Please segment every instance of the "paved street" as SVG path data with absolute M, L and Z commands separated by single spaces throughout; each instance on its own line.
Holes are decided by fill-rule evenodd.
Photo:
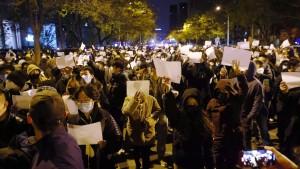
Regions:
M 135 168 L 135 163 L 133 157 L 133 151 L 128 150 L 130 151 L 125 153 L 125 155 L 122 155 L 117 157 L 118 163 L 118 168 L 121 169 L 131 169 Z M 171 158 L 172 152 L 172 135 L 170 132 L 168 136 L 168 141 L 166 153 L 166 158 L 168 163 L 172 164 L 172 156 Z M 156 153 L 156 147 L 154 147 L 150 150 L 152 150 L 150 159 L 153 165 L 153 168 L 158 169 L 162 169 L 165 167 L 161 167 L 159 163 L 157 154 Z M 270 130 L 269 129 L 269 133 L 272 141 L 274 145 L 274 147 L 278 148 L 278 139 L 276 135 L 277 131 L 277 128 L 274 129 Z M 253 149 L 262 149 L 262 146 L 257 146 L 254 141 L 253 141 L 252 145 Z M 171 166 L 168 168 L 172 168 Z

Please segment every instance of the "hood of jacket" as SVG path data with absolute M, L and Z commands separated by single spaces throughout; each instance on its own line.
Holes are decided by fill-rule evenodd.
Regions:
M 29 64 L 31 65 L 28 65 L 27 69 L 27 73 L 29 76 L 31 72 L 35 70 L 39 70 L 41 73 L 41 69 L 37 66 L 33 64 Z
M 256 64 L 252 61 L 250 61 L 249 67 L 246 74 L 246 77 L 248 81 L 251 81 L 255 79 L 255 75 L 257 71 Z
M 199 90 L 195 88 L 188 88 L 190 89 L 186 89 L 183 94 L 182 96 L 182 100 L 181 105 L 184 107 L 186 104 L 187 99 L 190 97 L 191 97 L 195 98 L 200 106 L 202 105 L 201 97 L 201 93 L 200 90 Z

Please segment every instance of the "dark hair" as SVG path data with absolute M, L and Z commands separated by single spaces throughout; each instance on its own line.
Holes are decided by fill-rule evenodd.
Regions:
M 80 72 L 83 71 L 89 71 L 90 74 L 94 75 L 94 73 L 93 69 L 89 66 L 85 66 L 81 68 L 80 71 Z
M 117 60 L 111 65 L 114 66 L 117 68 L 120 68 L 122 71 L 124 68 L 124 64 L 121 60 Z
M 74 95 L 75 99 L 79 99 L 78 98 L 80 92 L 84 92 L 87 96 L 95 101 L 99 101 L 100 97 L 100 93 L 99 93 L 97 88 L 93 85 L 92 84 L 89 84 L 82 86 L 76 91 Z

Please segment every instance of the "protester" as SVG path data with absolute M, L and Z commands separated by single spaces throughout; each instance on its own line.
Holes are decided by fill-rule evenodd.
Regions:
M 202 103 L 201 98 L 201 94 L 199 90 L 194 88 L 186 89 L 182 97 L 182 101 L 183 109 L 179 110 L 176 106 L 176 102 L 175 97 L 170 88 L 169 80 L 168 79 L 164 82 L 168 87 L 167 93 L 165 94 L 163 99 L 164 103 L 164 108 L 167 116 L 169 120 L 170 124 L 174 129 L 173 140 L 173 151 L 174 167 L 175 169 L 188 168 L 203 168 L 212 169 L 213 167 L 212 146 L 213 142 L 212 137 L 212 128 L 211 124 L 209 120 L 206 116 L 202 109 L 204 105 Z
M 78 114 L 68 114 L 68 123 L 78 125 L 87 125 L 92 123 L 101 122 L 102 133 L 103 137 L 103 141 L 100 141 L 98 145 L 85 146 L 81 146 L 82 155 L 85 167 L 93 169 L 108 169 L 115 168 L 115 164 L 113 160 L 113 155 L 121 148 L 123 139 L 122 134 L 117 124 L 112 116 L 104 108 L 103 110 L 99 104 L 100 95 L 99 97 L 98 89 L 93 85 L 89 84 L 81 87 L 74 93 L 74 98 L 77 102 L 78 106 Z M 90 148 L 90 151 L 95 153 L 89 154 L 86 150 Z
M 213 123 L 214 128 L 213 131 L 213 151 L 217 169 L 226 168 L 235 168 L 239 160 L 239 153 L 244 149 L 243 144 L 243 137 L 242 126 L 240 120 L 240 116 L 242 101 L 242 93 L 246 92 L 241 90 L 238 94 L 239 89 L 234 89 L 233 85 L 230 80 L 226 79 L 221 79 L 217 84 L 214 90 L 213 98 L 208 104 L 206 110 L 210 119 Z M 239 88 L 243 90 L 243 87 Z
M 32 125 L 33 125 L 37 142 L 38 151 L 32 163 L 32 169 L 63 168 L 71 168 L 82 169 L 84 168 L 82 159 L 80 149 L 75 140 L 75 139 L 68 134 L 63 126 L 63 124 L 65 117 L 65 106 L 63 101 L 60 95 L 56 92 L 46 90 L 39 92 L 33 97 L 29 111 L 29 115 L 32 120 Z
M 39 87 L 41 82 L 47 80 L 47 79 L 44 75 L 40 74 L 42 73 L 42 70 L 37 66 L 33 64 L 29 64 L 31 65 L 28 65 L 27 69 L 27 73 L 29 77 L 29 81 L 32 87 L 32 88 L 37 89 L 35 88 Z
M 14 136 L 23 132 L 26 130 L 26 123 L 24 119 L 10 112 L 11 105 L 9 102 L 10 99 L 9 96 L 8 92 L 2 89 L 0 89 L 0 148 L 3 148 L 8 146 L 10 141 Z
M 95 78 L 94 73 L 94 72 L 91 67 L 87 66 L 85 66 L 80 69 L 80 75 L 82 79 L 85 83 L 86 84 L 90 84 L 97 88 L 100 96 L 100 103 L 101 107 L 107 110 L 109 110 L 110 106 L 110 104 L 106 95 L 105 94 L 103 86 L 103 84 L 102 84 Z
M 149 169 L 151 165 L 150 164 L 150 148 L 154 145 L 155 139 L 155 125 L 158 119 L 160 111 L 160 107 L 156 99 L 152 96 L 137 91 L 134 96 L 127 96 L 125 99 L 122 110 L 123 114 L 127 116 L 128 120 L 126 130 L 126 134 L 125 139 L 129 144 L 133 146 L 134 154 L 134 159 L 136 164 L 136 168 L 140 168 L 141 166 L 140 162 L 140 158 L 142 158 L 143 169 Z
M 65 63 L 56 63 L 56 59 L 42 53 L 40 66 L 35 65 L 34 54 L 29 49 L 25 59 L 10 52 L 0 58 L 0 88 L 7 90 L 9 114 L 17 117 L 26 116 L 28 109 L 15 109 L 18 105 L 27 106 L 15 98 L 12 106 L 12 96 L 17 94 L 20 99 L 31 99 L 36 90 L 29 89 L 58 91 L 63 97 L 69 122 L 81 125 L 89 124 L 91 120 L 87 116 L 92 118 L 92 122 L 104 120 L 105 140 L 98 145 L 86 146 L 82 147 L 82 153 L 86 168 L 88 166 L 86 150 L 94 150 L 95 157 L 92 151 L 88 151 L 93 166 L 110 166 L 105 168 L 116 168 L 114 159 L 121 160 L 133 151 L 126 147 L 126 153 L 117 153 L 121 158 L 115 158 L 116 153 L 122 146 L 122 129 L 127 118 L 126 139 L 133 147 L 135 160 L 138 168 L 142 165 L 139 160 L 143 151 L 144 162 L 142 166 L 146 168 L 152 165 L 148 159 L 150 147 L 154 146 L 155 134 L 157 139 L 156 146 L 158 161 L 162 167 L 168 167 L 166 161 L 169 162 L 165 155 L 168 131 L 174 131 L 173 148 L 173 157 L 176 168 L 211 168 L 214 156 L 215 168 L 234 168 L 237 162 L 239 150 L 252 149 L 251 141 L 254 137 L 257 144 L 271 145 L 268 128 L 276 128 L 278 123 L 278 133 L 280 152 L 297 164 L 299 163 L 299 135 L 296 131 L 299 127 L 299 117 L 297 111 L 299 107 L 299 85 L 291 82 L 290 74 L 296 77 L 299 70 L 299 56 L 297 50 L 290 47 L 284 48 L 268 48 L 261 46 L 252 48 L 252 62 L 248 65 L 243 64 L 243 71 L 235 60 L 233 65 L 229 65 L 224 57 L 229 57 L 222 47 L 214 48 L 215 55 L 208 52 L 207 48 L 196 45 L 187 51 L 182 51 L 182 47 L 172 45 L 157 46 L 153 50 L 151 46 L 122 47 L 114 47 L 108 46 L 97 51 L 95 48 L 69 54 L 75 58 L 73 63 L 60 70 L 57 66 Z M 129 112 L 122 112 L 122 108 L 129 107 L 130 101 L 124 101 L 127 93 L 127 84 L 128 80 L 150 80 L 149 95 L 140 105 L 149 106 L 148 102 L 155 98 L 159 106 L 166 108 L 155 111 L 155 120 L 149 117 L 146 127 L 150 123 L 151 128 L 144 129 L 142 123 L 138 125 L 131 125 L 138 116 L 134 116 L 135 111 Z M 0 159 L 0 168 L 8 167 L 19 168 L 20 164 L 25 163 L 21 168 L 28 168 L 34 151 L 28 151 L 33 144 L 24 133 L 20 134 L 9 133 L 13 137 L 0 151 L 3 155 Z M 176 61 L 181 62 L 181 66 L 177 70 L 169 69 L 167 61 Z M 190 52 L 202 52 L 202 57 L 197 61 L 193 58 L 189 58 Z M 154 58 L 163 60 L 163 65 L 152 64 Z M 164 73 L 172 76 L 172 84 L 166 79 Z M 141 130 L 149 131 L 149 135 L 142 137 Z M 148 141 L 137 145 L 135 141 L 140 139 Z M 20 158 L 10 159 L 21 151 L 26 153 L 20 153 Z M 88 98 L 86 103 L 77 97 L 84 95 L 83 99 Z M 87 110 L 91 110 L 90 116 L 83 112 Z M 241 123 L 245 135 L 241 135 Z M 183 100 L 188 100 L 193 103 L 186 104 Z M 194 97 L 188 97 L 186 93 L 190 93 Z M 198 107 L 191 107 L 186 105 L 198 105 Z M 28 124 L 23 130 L 30 129 Z M 182 74 L 176 74 L 180 68 Z M 170 104 L 163 105 L 163 97 L 165 102 Z M 207 117 L 202 109 L 206 109 Z M 180 78 L 179 83 L 173 83 Z M 127 99 L 135 97 L 129 95 Z M 245 141 L 244 147 L 240 144 Z M 140 137 L 134 137 L 136 133 Z

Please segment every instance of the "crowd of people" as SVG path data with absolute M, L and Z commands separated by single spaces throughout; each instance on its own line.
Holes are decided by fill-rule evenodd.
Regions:
M 207 48 L 200 46 L 195 46 L 190 49 L 191 52 L 202 52 L 202 56 L 197 63 L 191 62 L 189 55 L 182 54 L 180 46 L 156 47 L 115 47 L 107 46 L 97 50 L 91 47 L 84 50 L 79 50 L 63 54 L 73 57 L 73 63 L 62 67 L 57 62 L 57 54 L 52 51 L 42 52 L 40 64 L 36 65 L 34 53 L 30 52 L 15 53 L 10 50 L 0 58 L 0 169 L 15 168 L 78 168 L 103 169 L 116 168 L 115 156 L 120 156 L 126 151 L 132 150 L 136 168 L 151 169 L 150 152 L 152 147 L 156 146 L 159 162 L 162 167 L 172 166 L 176 169 L 225 168 L 231 169 L 239 167 L 240 152 L 244 150 L 252 150 L 253 139 L 267 149 L 274 152 L 277 157 L 277 166 L 285 168 L 298 168 L 300 161 L 300 135 L 297 131 L 300 127 L 299 115 L 300 101 L 300 83 L 291 89 L 282 79 L 281 72 L 300 72 L 300 58 L 297 50 L 292 47 L 267 49 L 261 46 L 251 48 L 253 54 L 247 70 L 241 70 L 239 61 L 233 60 L 231 66 L 222 65 L 223 47 L 214 47 L 216 58 L 211 59 L 204 53 Z M 67 133 L 67 124 L 78 125 L 88 125 L 100 121 L 103 140 L 93 145 L 78 145 L 75 139 Z M 180 83 L 172 83 L 170 77 L 160 77 L 157 73 L 153 58 L 158 58 L 165 61 L 180 61 L 182 72 Z M 150 81 L 149 94 L 138 90 L 133 96 L 127 96 L 127 82 L 145 80 Z M 279 151 L 272 147 L 274 143 L 270 138 L 269 131 L 269 122 L 277 121 L 278 129 Z M 15 97 L 36 89 L 36 93 L 32 98 L 29 108 L 22 107 Z M 167 164 L 165 156 L 168 131 L 173 133 L 172 150 L 173 164 Z M 69 101 L 75 102 L 76 110 L 71 106 Z

